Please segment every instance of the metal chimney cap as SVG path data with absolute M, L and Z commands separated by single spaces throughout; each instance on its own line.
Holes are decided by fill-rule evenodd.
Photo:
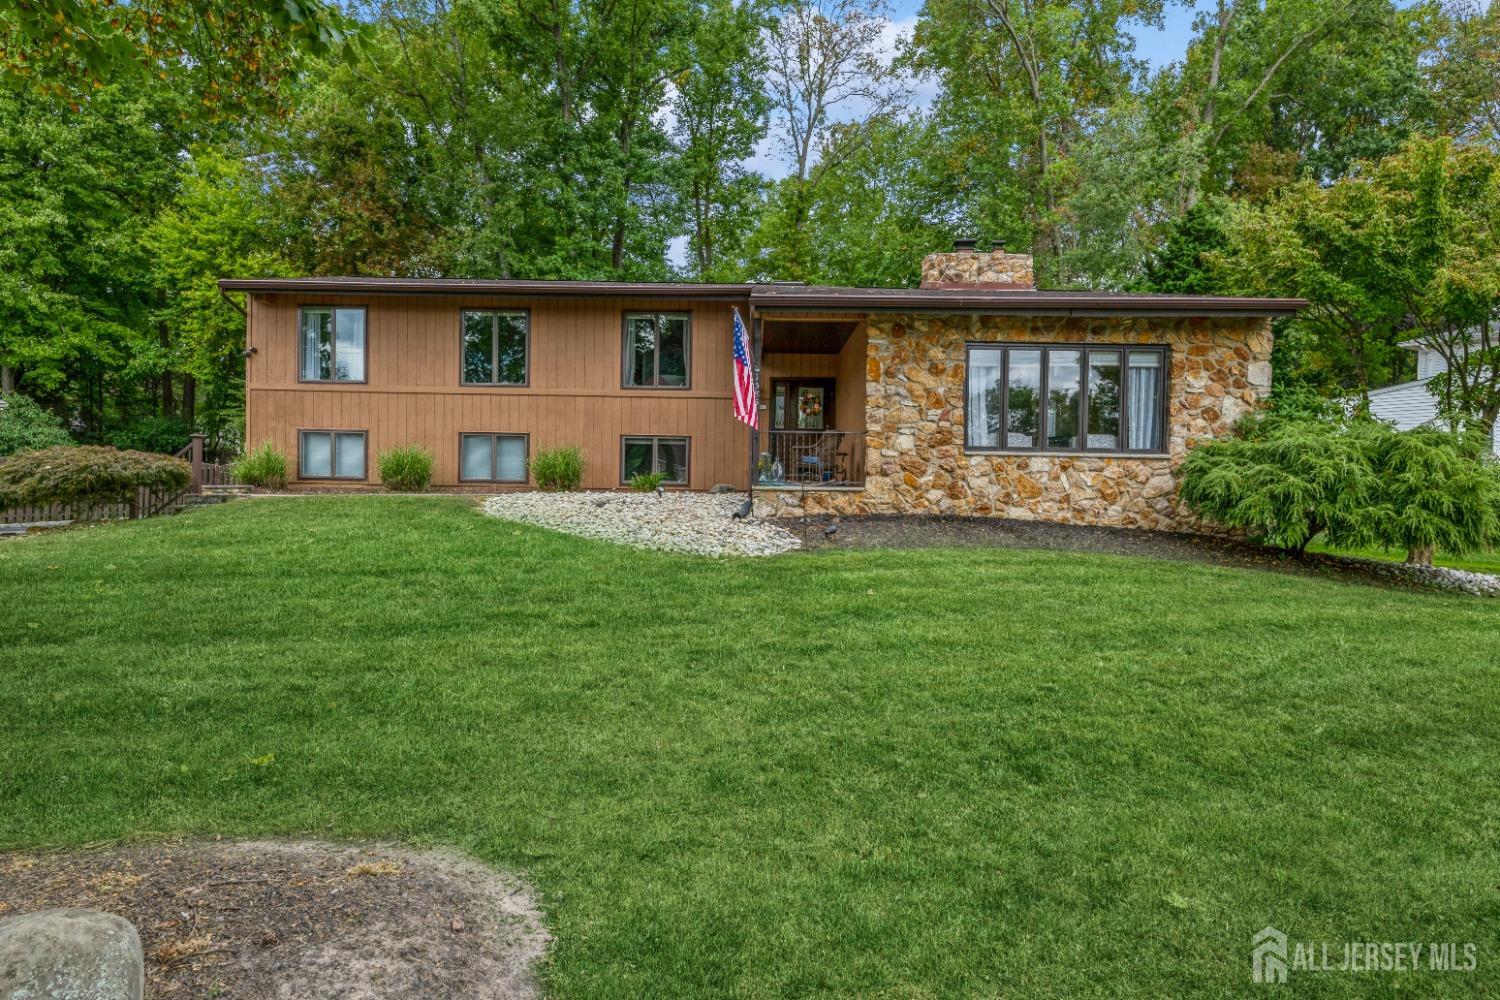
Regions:
M 973 253 L 976 249 L 978 242 L 976 239 L 968 238 L 963 239 L 956 239 L 953 245 L 954 251 L 958 253 Z
M 1006 247 L 1004 239 L 996 239 L 992 241 L 991 252 L 1005 252 Z

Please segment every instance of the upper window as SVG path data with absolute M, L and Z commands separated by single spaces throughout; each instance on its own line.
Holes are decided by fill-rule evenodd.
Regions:
M 688 462 L 689 442 L 688 437 L 661 437 L 644 436 L 622 438 L 621 482 L 628 483 L 638 474 L 660 473 L 665 476 L 664 482 L 675 484 L 686 485 L 689 478 Z
M 624 316 L 624 386 L 631 387 L 687 388 L 689 384 L 690 358 L 690 320 L 688 314 L 630 313 Z
M 523 311 L 464 311 L 461 318 L 462 340 L 462 383 L 472 385 L 525 385 L 527 381 L 529 315 Z
M 1117 452 L 1159 453 L 1165 449 L 1164 428 L 1167 348 L 1000 345 L 971 345 L 968 350 L 966 446 L 970 451 Z
M 366 378 L 366 316 L 363 307 L 305 307 L 300 310 L 300 379 L 304 381 L 337 381 L 364 382 Z

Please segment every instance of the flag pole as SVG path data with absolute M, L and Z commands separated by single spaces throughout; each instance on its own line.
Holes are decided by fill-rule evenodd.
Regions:
M 759 436 L 761 372 L 762 321 L 747 302 L 747 309 L 751 310 L 751 341 L 750 345 L 751 363 L 755 389 L 755 423 L 750 427 L 749 442 L 749 476 L 747 496 L 753 514 L 754 494 L 759 454 Z

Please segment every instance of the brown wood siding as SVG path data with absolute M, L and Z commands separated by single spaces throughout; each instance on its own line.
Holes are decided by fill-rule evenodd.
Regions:
M 835 380 L 834 407 L 830 429 L 861 431 L 865 429 L 866 371 L 867 338 L 864 324 L 860 324 L 839 354 L 766 353 L 762 359 L 762 399 L 769 402 L 773 380 L 793 378 L 826 378 Z
M 585 487 L 617 488 L 621 435 L 684 435 L 691 438 L 690 487 L 703 490 L 717 483 L 747 484 L 748 430 L 733 419 L 730 350 L 730 303 L 641 300 L 576 300 L 443 296 L 298 296 L 278 294 L 251 297 L 247 344 L 257 350 L 247 361 L 246 438 L 251 447 L 269 440 L 296 464 L 300 428 L 365 430 L 370 454 L 369 482 L 376 482 L 375 456 L 383 449 L 409 442 L 426 446 L 436 457 L 434 485 L 458 486 L 459 434 L 467 432 L 528 434 L 531 451 L 574 444 L 585 450 Z M 463 386 L 460 382 L 460 313 L 467 309 L 527 309 L 531 317 L 529 385 L 522 387 Z M 301 383 L 298 379 L 298 308 L 304 304 L 366 307 L 367 382 L 362 384 Z M 628 389 L 622 387 L 623 314 L 635 311 L 687 312 L 692 314 L 691 389 Z
M 850 337 L 836 359 L 836 371 L 837 387 L 835 401 L 835 427 L 840 430 L 865 431 L 866 416 L 867 338 L 866 326 L 862 323 Z

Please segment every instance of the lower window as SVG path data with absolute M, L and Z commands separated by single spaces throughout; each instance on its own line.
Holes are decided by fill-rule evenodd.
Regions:
M 1122 346 L 974 345 L 968 348 L 967 378 L 966 447 L 969 451 L 1122 452 L 1164 452 L 1164 417 L 1168 350 L 1163 347 L 1126 348 Z
M 366 435 L 361 431 L 301 431 L 299 445 L 299 478 L 365 479 Z
M 689 437 L 668 437 L 643 436 L 622 438 L 622 482 L 627 483 L 638 474 L 661 473 L 665 475 L 665 482 L 685 485 L 689 478 L 688 463 Z
M 460 435 L 460 480 L 467 481 L 505 482 L 522 483 L 527 482 L 527 436 L 520 434 L 465 433 Z

